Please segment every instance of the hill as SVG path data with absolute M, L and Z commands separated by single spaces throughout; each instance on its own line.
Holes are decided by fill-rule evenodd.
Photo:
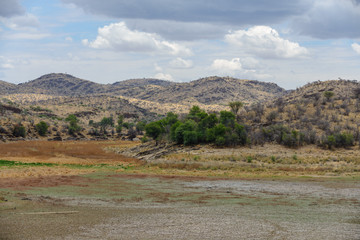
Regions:
M 227 77 L 218 77 L 208 77 L 186 83 L 179 83 L 170 85 L 164 90 L 162 89 L 147 95 L 145 100 L 156 101 L 163 103 L 182 103 L 186 104 L 190 103 L 194 104 L 198 103 L 205 104 L 215 104 L 226 105 L 232 101 L 241 101 L 247 103 L 261 102 L 269 100 L 275 97 L 281 96 L 287 92 L 284 89 L 273 83 L 269 83 L 252 80 L 244 80 Z
M 101 84 L 96 83 L 86 80 L 80 79 L 68 74 L 56 73 L 58 74 L 53 73 L 51 74 L 44 75 L 34 80 L 24 83 L 18 84 L 18 93 L 32 93 L 52 95 L 59 96 L 67 96 L 82 95 L 97 94 L 105 92 L 106 86 Z
M 123 96 L 141 100 L 144 100 L 161 103 L 175 103 L 190 106 L 194 104 L 219 105 L 224 105 L 231 101 L 241 101 L 249 103 L 265 101 L 275 97 L 283 95 L 286 91 L 275 84 L 251 80 L 243 80 L 226 77 L 210 77 L 184 83 L 177 83 L 155 79 L 134 79 L 117 82 L 113 84 L 101 84 L 77 78 L 68 74 L 56 73 L 52 73 L 40 77 L 31 81 L 17 85 L 11 84 L 7 84 L 2 91 L 3 95 L 16 93 L 41 94 L 56 96 L 76 96 L 106 94 L 113 96 Z
M 17 90 L 17 85 L 15 84 L 13 84 L 0 80 L 0 94 L 2 95 L 15 93 Z
M 263 104 L 256 104 L 245 108 L 241 114 L 242 121 L 251 127 L 254 135 L 254 142 L 263 141 L 260 137 L 264 132 L 264 130 L 274 133 L 281 129 L 280 125 L 300 132 L 302 139 L 308 143 L 315 143 L 320 144 L 325 141 L 331 135 L 335 135 L 343 133 L 350 133 L 353 137 L 354 141 L 360 141 L 360 83 L 356 81 L 342 80 L 331 80 L 327 81 L 319 81 L 308 84 L 283 96 Z M 277 132 L 278 139 L 281 139 L 281 133 Z

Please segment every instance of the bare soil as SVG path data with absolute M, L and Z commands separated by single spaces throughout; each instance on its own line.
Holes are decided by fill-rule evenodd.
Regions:
M 351 181 L 300 181 L 226 180 L 190 178 L 170 178 L 116 174 L 97 174 L 69 177 L 46 177 L 42 179 L 32 179 L 27 182 L 18 181 L 2 183 L 0 194 L 3 200 L 0 204 L 0 239 L 221 239 L 360 239 L 360 183 Z
M 106 149 L 117 148 L 127 148 L 138 143 L 120 142 L 42 142 L 20 142 L 0 144 L 0 159 L 26 162 L 67 163 L 94 166 L 104 163 L 115 168 L 70 168 L 62 165 L 47 167 L 5 166 L 0 168 L 0 239 L 152 239 L 360 239 L 360 182 L 357 177 L 350 176 L 337 178 L 333 177 L 261 178 L 237 179 L 197 176 L 185 176 L 189 174 L 198 175 L 194 170 L 183 170 L 174 172 L 184 176 L 155 176 L 156 169 L 143 165 L 139 160 L 122 156 Z M 124 170 L 120 173 L 117 165 L 127 165 L 135 166 L 134 170 Z M 161 173 L 167 173 L 164 168 Z M 34 171 L 32 175 L 25 174 Z

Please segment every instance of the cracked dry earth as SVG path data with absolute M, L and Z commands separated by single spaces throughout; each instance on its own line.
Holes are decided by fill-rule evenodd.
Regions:
M 0 239 L 360 239 L 360 182 L 354 181 L 315 179 L 301 180 L 230 180 L 207 178 L 173 177 L 103 173 L 93 173 L 81 176 L 47 177 L 37 179 L 2 181 L 0 185 Z

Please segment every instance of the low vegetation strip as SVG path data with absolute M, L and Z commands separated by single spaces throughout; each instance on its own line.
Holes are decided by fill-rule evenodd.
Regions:
M 61 166 L 59 167 L 79 168 L 113 168 L 117 169 L 119 168 L 126 169 L 130 169 L 133 167 L 129 166 L 125 166 L 121 164 L 115 165 L 103 164 L 105 163 L 99 164 L 58 164 L 54 163 L 34 162 L 29 162 L 31 163 L 26 162 L 14 161 L 4 160 L 0 160 L 0 167 L 6 166 L 9 167 L 21 166 L 36 167 L 54 167 Z
M 29 163 L 16 161 L 0 160 L 0 167 L 3 166 L 10 166 L 8 167 L 15 166 L 46 166 L 50 167 L 53 166 L 57 166 L 60 164 L 49 163 L 35 162 Z

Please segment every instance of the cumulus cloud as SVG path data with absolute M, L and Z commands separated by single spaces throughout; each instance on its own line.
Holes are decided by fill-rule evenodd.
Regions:
M 171 61 L 170 61 L 169 65 L 171 68 L 184 69 L 188 69 L 193 67 L 193 62 L 190 60 L 186 60 L 179 57 L 175 59 Z
M 248 53 L 258 56 L 266 58 L 291 58 L 300 57 L 306 55 L 308 52 L 306 48 L 302 47 L 297 43 L 281 38 L 276 30 L 270 27 L 266 26 L 257 26 L 244 30 L 240 30 L 230 33 L 225 36 L 225 41 L 231 44 Z
M 273 76 L 270 76 L 272 75 L 262 73 L 260 72 L 256 69 L 245 68 L 243 62 L 248 63 L 248 59 L 247 59 L 234 58 L 230 60 L 224 59 L 218 59 L 214 60 L 211 66 L 211 70 L 212 70 L 217 74 L 219 74 L 225 76 L 230 76 L 243 78 L 262 79 L 267 79 Z
M 211 66 L 212 69 L 223 74 L 227 74 L 234 75 L 236 71 L 241 71 L 243 70 L 242 65 L 240 61 L 240 58 L 234 58 L 230 60 L 222 59 L 218 59 L 214 60 Z
M 5 18 L 23 14 L 25 12 L 22 6 L 20 5 L 19 0 L 1 0 L 0 3 L 0 17 L 5 17 Z
M 329 0 L 325 1 L 321 0 L 315 0 L 309 11 L 295 18 L 291 28 L 303 35 L 306 35 L 322 39 L 337 38 L 356 38 L 360 37 L 360 29 L 359 25 L 360 21 L 360 1 L 356 0 Z
M 356 43 L 354 43 L 351 45 L 353 50 L 358 54 L 360 54 L 360 45 Z
M 172 81 L 174 80 L 172 76 L 169 74 L 162 73 L 158 73 L 153 77 L 156 79 L 171 81 Z
M 166 41 L 156 34 L 152 33 L 143 32 L 129 29 L 123 21 L 118 23 L 113 23 L 98 29 L 98 35 L 96 39 L 91 42 L 86 39 L 82 40 L 83 44 L 93 48 L 100 49 L 108 49 L 118 51 L 141 52 L 157 52 L 174 55 L 182 55 L 187 56 L 192 55 L 191 50 L 179 44 L 172 42 Z

